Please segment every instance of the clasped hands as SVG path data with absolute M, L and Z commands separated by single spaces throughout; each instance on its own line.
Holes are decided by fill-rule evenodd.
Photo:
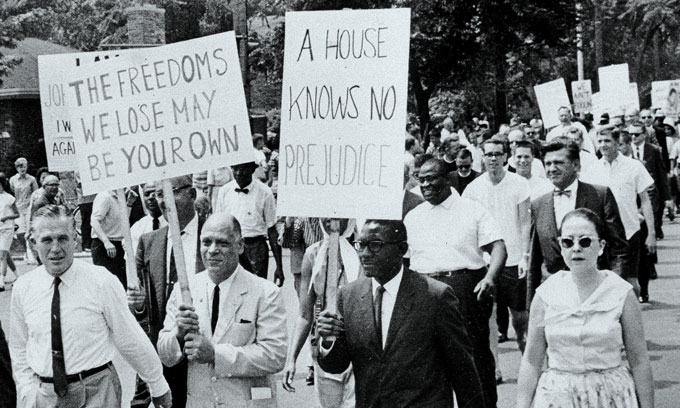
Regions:
M 204 364 L 210 363 L 214 363 L 215 358 L 214 353 L 214 348 L 211 341 L 206 337 L 200 333 L 198 316 L 195 312 L 195 307 L 184 305 L 179 305 L 179 310 L 176 315 L 177 329 L 177 338 L 180 343 L 184 342 L 184 352 L 189 360 Z

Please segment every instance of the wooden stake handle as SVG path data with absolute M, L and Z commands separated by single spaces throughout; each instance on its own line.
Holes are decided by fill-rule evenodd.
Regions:
M 181 238 L 181 233 L 179 225 L 178 215 L 175 203 L 174 193 L 172 184 L 169 179 L 162 180 L 163 200 L 166 210 L 168 220 L 170 236 L 172 239 L 173 249 L 173 253 L 175 260 L 175 264 L 182 297 L 182 303 L 191 307 L 192 302 L 186 270 L 186 266 Z
M 337 297 L 340 265 L 339 258 L 339 220 L 332 220 L 330 223 L 329 240 L 328 255 L 326 277 L 326 288 L 325 292 L 326 302 L 326 309 L 334 313 L 337 313 Z M 336 337 L 332 336 L 326 339 L 332 342 Z

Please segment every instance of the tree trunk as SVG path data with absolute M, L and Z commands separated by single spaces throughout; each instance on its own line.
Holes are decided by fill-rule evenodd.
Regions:
M 425 149 L 429 143 L 429 139 L 430 121 L 431 119 L 429 111 L 429 101 L 432 91 L 432 87 L 424 87 L 418 74 L 412 74 L 412 85 L 415 97 L 416 107 L 417 114 L 423 138 L 423 145 Z
M 602 13 L 599 5 L 597 2 L 593 2 L 594 14 L 595 40 L 594 38 L 595 54 L 595 64 L 596 68 L 603 66 L 604 60 L 603 54 L 602 21 Z
M 495 98 L 494 121 L 492 129 L 496 130 L 503 123 L 507 123 L 507 83 L 506 76 L 507 72 L 506 61 L 506 54 L 507 52 L 501 39 L 497 39 L 496 43 L 494 56 L 495 74 Z

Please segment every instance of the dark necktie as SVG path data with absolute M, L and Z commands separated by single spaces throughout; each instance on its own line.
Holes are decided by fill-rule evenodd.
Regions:
M 570 190 L 563 190 L 555 189 L 554 192 L 554 196 L 565 196 L 569 198 L 571 197 L 572 193 L 572 191 Z
M 219 298 L 220 290 L 218 285 L 215 285 L 213 293 L 212 310 L 211 321 L 211 325 L 212 333 L 214 334 L 216 326 L 218 321 L 219 315 L 219 303 L 220 299 Z
M 152 228 L 153 230 L 157 230 L 159 227 L 159 219 L 158 217 L 154 217 L 152 223 Z
M 60 313 L 60 296 L 58 287 L 61 281 L 60 277 L 54 277 L 54 289 L 51 308 L 52 317 L 51 322 L 52 359 L 54 389 L 56 394 L 63 397 L 67 394 L 68 388 L 67 376 L 65 366 L 64 354 L 61 330 Z
M 174 249 L 172 249 L 170 257 L 170 267 L 167 286 L 166 291 L 165 303 L 162 308 L 165 308 L 168 300 L 172 292 L 175 283 L 178 279 L 175 259 L 174 254 Z
M 382 305 L 383 293 L 385 292 L 385 288 L 382 285 L 378 286 L 374 300 L 374 316 L 376 327 L 377 333 L 380 340 L 380 344 L 381 348 L 383 343 L 382 334 Z
M 249 193 L 249 189 L 245 188 L 241 189 L 243 188 L 235 188 L 235 191 L 238 193 L 248 194 Z

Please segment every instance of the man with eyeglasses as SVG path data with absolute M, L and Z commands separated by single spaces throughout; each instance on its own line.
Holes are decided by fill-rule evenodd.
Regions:
M 321 311 L 317 321 L 321 342 L 319 364 L 327 372 L 340 374 L 352 363 L 356 382 L 356 408 L 385 407 L 395 408 L 418 407 L 453 407 L 453 391 L 459 407 L 481 408 L 495 406 L 495 393 L 489 395 L 481 387 L 464 322 L 463 305 L 458 305 L 454 291 L 446 285 L 432 280 L 404 267 L 401 260 L 408 248 L 411 234 L 401 221 L 369 220 L 364 225 L 355 246 L 366 276 L 345 285 L 339 290 L 337 312 Z M 493 398 L 493 402 L 483 403 L 487 398 Z M 446 176 L 440 169 L 442 180 Z
M 599 260 L 599 268 L 612 270 L 624 278 L 628 275 L 629 263 L 628 245 L 619 209 L 612 190 L 606 187 L 590 184 L 579 179 L 580 162 L 578 145 L 572 141 L 557 139 L 544 147 L 545 155 L 544 161 L 548 177 L 553 187 L 550 191 L 532 201 L 531 206 L 532 233 L 529 269 L 527 279 L 527 306 L 531 304 L 536 288 L 551 274 L 567 268 L 562 257 L 558 241 L 558 232 L 563 218 L 568 212 L 578 208 L 587 208 L 595 212 L 603 222 L 605 227 L 603 238 L 608 242 L 604 253 Z
M 476 202 L 460 196 L 456 190 L 451 188 L 446 164 L 439 160 L 434 159 L 425 163 L 421 168 L 419 175 L 423 196 L 426 201 L 407 214 L 404 221 L 407 229 L 410 255 L 410 266 L 412 270 L 448 284 L 459 301 L 465 324 L 473 349 L 473 354 L 485 397 L 487 407 L 495 407 L 497 399 L 494 357 L 489 346 L 489 321 L 493 305 L 492 296 L 497 276 L 505 263 L 506 251 L 498 225 L 489 212 Z M 491 255 L 488 268 L 484 256 L 485 252 Z
M 220 189 L 215 212 L 226 212 L 236 217 L 241 226 L 245 248 L 244 253 L 252 266 L 252 272 L 266 280 L 268 273 L 269 255 L 268 240 L 276 265 L 274 276 L 274 281 L 280 288 L 283 284 L 284 278 L 282 263 L 281 248 L 278 243 L 278 233 L 276 229 L 276 205 L 272 191 L 267 185 L 252 177 L 257 165 L 253 162 L 232 166 L 234 180 L 226 184 Z
M 450 173 L 452 187 L 456 189 L 459 194 L 463 194 L 465 189 L 474 179 L 478 177 L 480 173 L 472 170 L 472 153 L 467 149 L 460 149 L 456 157 L 456 164 L 457 170 Z
M 530 189 L 528 181 L 519 175 L 504 170 L 505 153 L 504 146 L 500 141 L 490 140 L 483 144 L 485 164 L 487 171 L 469 185 L 463 196 L 475 201 L 488 210 L 494 219 L 498 222 L 507 252 L 507 257 L 499 278 L 496 293 L 496 301 L 498 308 L 509 308 L 512 316 L 512 322 L 516 333 L 519 349 L 524 352 L 528 313 L 526 305 L 526 275 L 528 262 L 530 231 Z
M 172 243 L 166 219 L 160 227 L 159 219 L 159 227 L 141 235 L 136 246 L 135 260 L 141 288 L 128 288 L 128 305 L 155 346 L 166 315 L 166 306 L 170 294 L 178 278 Z M 200 254 L 200 234 L 204 220 L 198 216 L 194 208 L 196 192 L 192 185 L 192 176 L 186 175 L 170 179 L 177 213 L 187 278 L 205 270 Z M 164 376 L 169 382 L 175 407 L 183 407 L 186 400 L 186 361 L 173 367 L 164 367 Z M 167 220 L 167 206 L 161 183 L 149 183 L 144 186 L 144 198 L 152 214 L 161 213 Z M 142 399 L 145 394 L 145 386 L 138 381 L 136 399 Z

